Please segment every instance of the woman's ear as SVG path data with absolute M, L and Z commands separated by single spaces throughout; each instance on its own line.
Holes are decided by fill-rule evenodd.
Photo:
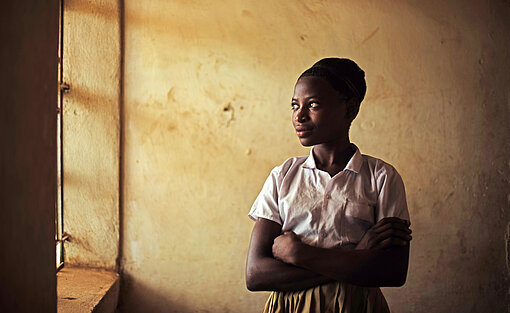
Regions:
M 346 101 L 346 114 L 345 118 L 350 121 L 352 122 L 355 118 L 359 112 L 359 108 L 360 106 L 359 101 L 356 97 L 352 97 Z

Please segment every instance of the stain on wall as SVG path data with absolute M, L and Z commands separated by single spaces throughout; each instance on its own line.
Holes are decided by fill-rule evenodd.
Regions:
M 268 294 L 247 292 L 244 283 L 244 265 L 252 224 L 247 213 L 271 168 L 292 156 L 308 154 L 295 137 L 290 121 L 290 99 L 296 77 L 315 61 L 325 56 L 342 56 L 354 58 L 366 72 L 368 91 L 359 115 L 351 128 L 351 138 L 364 153 L 377 156 L 395 165 L 404 178 L 414 231 L 408 280 L 403 288 L 384 288 L 393 312 L 506 312 L 508 281 L 505 233 L 509 217 L 509 180 L 510 174 L 508 64 L 509 6 L 503 1 L 474 1 L 454 2 L 432 1 L 385 2 L 377 1 L 229 1 L 125 1 L 124 159 L 123 282 L 121 293 L 122 312 L 260 312 Z

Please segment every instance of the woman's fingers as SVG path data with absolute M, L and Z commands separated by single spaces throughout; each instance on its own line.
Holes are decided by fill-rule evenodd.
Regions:
M 388 229 L 388 230 L 377 235 L 374 239 L 372 243 L 372 247 L 387 248 L 393 246 L 403 246 L 408 245 L 409 241 L 412 240 L 412 236 L 407 232 L 396 229 Z
M 412 238 L 411 233 L 413 232 L 409 227 L 410 223 L 406 220 L 395 217 L 388 217 L 382 219 L 371 228 L 367 232 L 358 244 L 357 248 L 362 249 L 366 249 L 395 246 L 407 245 Z
M 410 223 L 406 220 L 396 217 L 386 217 L 382 219 L 375 225 L 389 223 L 401 223 L 406 225 Z
M 412 236 L 408 233 L 404 231 L 397 229 L 389 229 L 384 232 L 380 233 L 376 236 L 374 241 L 379 242 L 389 238 L 396 238 L 408 241 L 412 239 Z
M 375 233 L 380 233 L 386 231 L 387 229 L 394 228 L 400 229 L 409 233 L 413 232 L 409 229 L 409 227 L 407 222 L 408 221 L 397 218 L 384 218 L 373 226 L 372 229 Z
M 381 233 L 386 231 L 389 229 L 396 229 L 409 233 L 409 234 L 413 232 L 412 231 L 409 227 L 404 224 L 400 223 L 385 223 L 387 224 L 383 224 L 376 227 L 376 226 L 373 227 L 373 231 L 376 233 Z
M 395 246 L 405 246 L 409 244 L 409 241 L 404 240 L 399 238 L 391 237 L 380 242 L 379 246 L 382 248 L 387 248 Z

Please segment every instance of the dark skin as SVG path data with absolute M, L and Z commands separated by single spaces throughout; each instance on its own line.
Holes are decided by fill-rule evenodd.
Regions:
M 335 281 L 340 281 L 361 286 L 402 286 L 406 281 L 409 253 L 409 242 L 412 238 L 408 222 L 398 218 L 383 218 L 368 231 L 354 249 L 335 248 L 331 249 L 314 247 L 303 243 L 298 236 L 291 232 L 283 232 L 280 224 L 259 217 L 253 229 L 248 254 L 246 270 L 246 284 L 250 291 L 291 291 L 300 290 Z M 359 104 L 357 99 L 343 97 L 324 80 L 317 77 L 303 77 L 297 81 L 292 102 L 292 121 L 301 144 L 305 146 L 314 146 L 313 153 L 317 168 L 326 172 L 332 177 L 344 169 L 354 152 L 351 147 L 348 134 L 350 125 L 358 112 Z

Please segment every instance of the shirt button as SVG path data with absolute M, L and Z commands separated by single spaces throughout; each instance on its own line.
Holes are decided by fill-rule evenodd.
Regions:
M 326 199 L 329 199 L 327 200 L 331 199 L 331 195 L 329 194 L 327 194 L 326 197 Z

